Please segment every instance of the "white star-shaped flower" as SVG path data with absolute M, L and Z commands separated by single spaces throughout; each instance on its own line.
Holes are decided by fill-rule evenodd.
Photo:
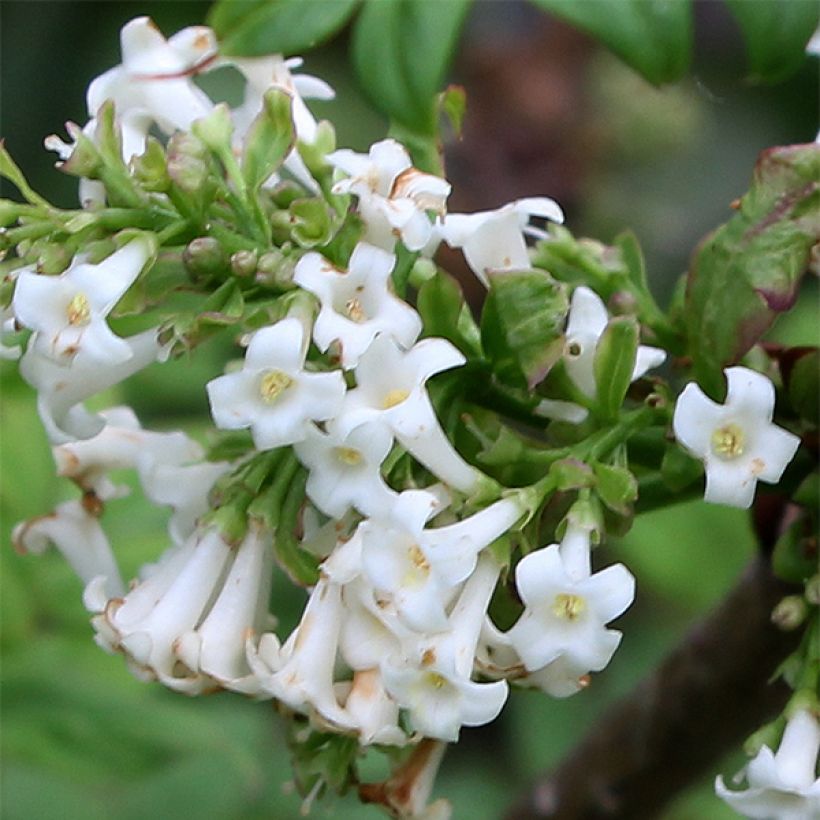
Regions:
M 583 579 L 575 579 L 568 574 L 561 557 L 559 545 L 554 544 L 526 555 L 516 566 L 516 587 L 525 606 L 523 614 L 507 634 L 528 671 L 537 671 L 563 656 L 574 670 L 599 671 L 607 665 L 620 642 L 622 633 L 604 628 L 607 623 L 624 612 L 634 599 L 634 578 L 622 564 L 614 565 Z
M 596 293 L 586 286 L 579 286 L 573 291 L 565 334 L 564 364 L 569 377 L 582 392 L 592 398 L 596 393 L 596 386 L 594 374 L 594 361 L 596 346 L 608 323 L 609 316 L 602 300 Z M 649 346 L 639 345 L 632 375 L 633 381 L 639 378 L 649 370 L 662 364 L 666 355 L 663 350 Z
M 530 261 L 524 237 L 525 232 L 542 237 L 544 232 L 528 226 L 530 218 L 534 216 L 562 223 L 564 219 L 562 210 L 553 200 L 543 197 L 519 199 L 495 210 L 466 214 L 449 213 L 438 220 L 435 231 L 450 247 L 462 249 L 466 261 L 481 282 L 488 287 L 488 274 L 508 270 L 522 270 L 530 267 Z
M 215 424 L 222 429 L 250 428 L 257 448 L 262 450 L 275 448 L 303 440 L 310 421 L 322 421 L 332 418 L 341 407 L 346 388 L 342 372 L 314 373 L 304 370 L 305 345 L 303 324 L 295 318 L 288 318 L 254 333 L 248 347 L 242 370 L 219 377 L 209 382 L 206 387 Z
M 482 475 L 461 458 L 447 438 L 439 423 L 425 387 L 426 382 L 432 375 L 463 364 L 465 358 L 449 341 L 437 338 L 424 339 L 408 351 L 403 350 L 391 336 L 380 332 L 361 357 L 355 370 L 357 387 L 347 393 L 342 410 L 335 423 L 343 435 L 366 421 L 377 420 L 388 426 L 403 446 L 442 481 L 463 492 L 470 492 Z
M 319 297 L 321 308 L 313 329 L 313 337 L 318 348 L 324 353 L 335 340 L 341 344 L 341 360 L 345 369 L 353 368 L 379 331 L 388 333 L 407 349 L 413 345 L 422 329 L 421 319 L 414 309 L 391 293 L 390 274 L 395 265 L 395 255 L 361 241 L 354 250 L 347 271 L 338 270 L 318 253 L 308 253 L 299 260 L 294 273 L 294 282 Z
M 695 457 L 704 462 L 706 473 L 705 499 L 710 502 L 745 508 L 752 506 L 757 480 L 776 484 L 801 443 L 799 437 L 773 424 L 772 419 L 775 401 L 774 387 L 766 376 L 744 367 L 732 367 L 724 371 L 728 385 L 726 401 L 722 406 L 709 399 L 695 383 L 689 383 L 679 397 L 674 411 L 673 428 L 678 442 Z
M 27 269 L 21 270 L 17 278 L 12 305 L 13 312 L 21 324 L 35 331 L 34 344 L 37 350 L 60 364 L 67 364 L 81 352 L 87 360 L 103 365 L 116 365 L 126 361 L 133 355 L 129 344 L 111 331 L 105 318 L 136 279 L 153 253 L 153 241 L 144 235 L 131 241 L 98 264 L 87 263 L 81 256 L 75 257 L 68 269 L 58 276 L 41 275 Z
M 305 440 L 295 444 L 294 449 L 301 462 L 310 469 L 306 489 L 307 495 L 320 510 L 333 518 L 340 519 L 351 506 L 364 515 L 377 515 L 384 512 L 392 503 L 398 494 L 387 486 L 380 472 L 380 466 L 390 451 L 393 439 L 390 429 L 377 422 L 370 422 L 357 427 L 344 437 L 335 432 L 331 423 L 328 433 L 323 433 L 314 427 L 307 428 Z
M 789 718 L 779 748 L 775 754 L 765 745 L 743 770 L 749 787 L 742 791 L 734 791 L 726 787 L 721 776 L 716 777 L 715 789 L 718 796 L 728 803 L 731 808 L 743 816 L 763 820 L 820 820 L 820 779 L 817 775 L 816 770 L 820 748 L 820 725 L 816 716 L 806 709 L 799 709 Z
M 426 211 L 442 212 L 451 187 L 444 179 L 420 171 L 414 167 L 405 148 L 394 139 L 387 139 L 372 145 L 367 156 L 345 148 L 327 155 L 327 162 L 349 175 L 334 185 L 333 193 L 357 195 L 360 214 L 366 226 L 365 241 L 391 251 L 398 235 L 409 250 L 415 251 L 425 247 L 432 235 L 433 227 Z

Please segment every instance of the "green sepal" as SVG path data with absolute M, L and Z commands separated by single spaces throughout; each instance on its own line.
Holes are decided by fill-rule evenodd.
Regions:
M 104 162 L 99 149 L 89 137 L 81 131 L 76 131 L 75 136 L 75 144 L 71 154 L 66 160 L 59 164 L 59 170 L 72 176 L 99 179 Z
M 234 461 L 246 455 L 255 449 L 250 431 L 245 429 L 236 431 L 217 431 L 217 439 L 210 443 L 206 451 L 205 459 L 212 462 L 219 461 Z
M 316 197 L 299 199 L 291 203 L 288 210 L 290 230 L 290 234 L 296 244 L 303 248 L 310 249 L 327 244 L 333 236 L 338 226 L 338 221 L 335 215 L 324 199 Z
M 476 326 L 466 302 L 460 285 L 455 278 L 438 268 L 434 274 L 420 285 L 417 296 L 417 308 L 423 320 L 425 337 L 429 336 L 445 338 L 461 350 L 467 356 L 481 357 L 481 348 Z
M 168 172 L 167 159 L 164 147 L 154 136 L 148 136 L 145 151 L 131 160 L 132 173 L 135 179 L 144 190 L 151 192 L 166 192 L 170 185 L 170 178 Z
M 311 794 L 321 797 L 325 789 L 325 785 L 337 792 L 344 793 L 350 784 L 356 782 L 356 761 L 360 753 L 358 741 L 355 736 L 318 732 L 309 727 L 306 717 L 293 715 L 288 721 L 288 744 L 291 754 L 291 763 L 297 790 L 304 796 Z M 317 787 L 317 783 L 323 784 Z
M 285 91 L 274 87 L 269 89 L 264 93 L 262 110 L 251 124 L 244 141 L 241 165 L 242 174 L 249 189 L 254 192 L 274 173 L 280 168 L 285 158 L 295 145 L 295 135 L 291 111 L 292 99 Z
M 740 200 L 734 217 L 703 240 L 694 257 L 688 276 L 684 317 L 695 379 L 714 400 L 721 400 L 724 387 L 723 368 L 740 360 L 765 333 L 780 313 L 790 309 L 796 300 L 802 276 L 808 267 L 812 249 L 820 237 L 820 152 L 814 144 L 772 148 L 759 155 L 750 191 Z
M 457 139 L 461 137 L 464 118 L 466 114 L 467 104 L 467 97 L 466 92 L 463 86 L 451 84 L 446 87 L 444 91 L 439 94 L 437 100 L 437 107 L 441 114 L 445 115 Z
M 632 380 L 639 343 L 639 329 L 637 321 L 633 317 L 620 316 L 610 319 L 596 346 L 593 363 L 593 367 L 596 385 L 596 410 L 602 418 L 612 420 L 617 418 Z
M 554 280 L 545 270 L 507 271 L 490 277 L 489 290 L 482 312 L 480 322 L 482 346 L 498 377 L 516 386 L 532 388 L 544 379 L 563 352 L 563 330 L 569 305 L 566 286 Z
M 244 298 L 238 282 L 234 280 L 228 280 L 210 295 L 203 305 L 203 309 L 198 318 L 202 324 L 231 325 L 236 323 L 242 317 L 245 307 Z
M 630 470 L 625 467 L 595 462 L 592 466 L 596 480 L 595 489 L 602 502 L 611 510 L 621 515 L 629 515 L 638 496 L 638 485 L 637 480 Z
M 553 485 L 556 490 L 563 492 L 570 490 L 582 489 L 595 486 L 596 477 L 591 467 L 584 462 L 574 458 L 564 458 L 551 464 L 549 473 L 553 480 Z

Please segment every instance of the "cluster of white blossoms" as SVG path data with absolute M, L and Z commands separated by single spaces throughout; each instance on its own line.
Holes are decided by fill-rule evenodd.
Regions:
M 245 80 L 243 103 L 226 111 L 231 124 L 229 158 L 241 158 L 270 88 L 288 95 L 296 143 L 266 184 L 271 191 L 282 179 L 308 197 L 347 198 L 357 236 L 343 266 L 337 265 L 339 251 L 286 247 L 293 265 L 286 292 L 263 293 L 263 310 L 243 327 L 244 361 L 205 385 L 213 422 L 222 431 L 248 430 L 254 446 L 231 461 L 207 461 L 203 449 L 183 433 L 145 431 L 127 407 L 92 414 L 84 401 L 169 354 L 157 326 L 122 339 L 109 327 L 109 316 L 140 277 L 150 274 L 157 252 L 156 234 L 132 230 L 119 234 L 117 249 L 101 260 L 81 250 L 57 276 L 27 265 L 10 272 L 14 295 L 1 322 L 31 331 L 19 369 L 35 390 L 59 473 L 77 483 L 84 496 L 14 530 L 17 548 L 38 553 L 53 542 L 85 583 L 84 597 L 100 646 L 124 655 L 134 673 L 190 695 L 221 688 L 280 702 L 320 730 L 355 735 L 361 743 L 400 746 L 426 738 L 454 742 L 463 726 L 484 725 L 499 715 L 512 682 L 563 698 L 580 690 L 611 661 L 622 634 L 608 627 L 634 600 L 634 578 L 620 563 L 593 573 L 591 555 L 601 524 L 578 499 L 559 528 L 560 542 L 528 552 L 513 568 L 520 613 L 506 632 L 489 617 L 490 601 L 507 566 L 495 544 L 534 513 L 532 487 L 505 491 L 461 455 L 438 418 L 427 382 L 466 363 L 465 354 L 445 338 L 423 337 L 423 318 L 393 288 L 402 252 L 431 258 L 441 242 L 460 250 L 481 282 L 532 266 L 525 238 L 547 236 L 532 220 L 563 221 L 561 209 L 550 198 L 523 198 L 490 212 L 448 213 L 449 182 L 414 167 L 406 149 L 392 138 L 375 143 L 366 154 L 328 148 L 322 158 L 327 177 L 316 174 L 321 129 L 304 100 L 334 95 L 323 80 L 291 73 L 301 62 L 277 56 L 241 59 L 222 56 L 210 28 L 190 27 L 167 39 L 143 16 L 122 28 L 122 63 L 94 80 L 88 90 L 88 124 L 67 126 L 72 145 L 51 136 L 46 143 L 68 164 L 84 140 L 99 141 L 103 106 L 112 104 L 127 169 L 151 146 L 151 134 L 189 132 L 217 109 L 194 79 L 219 66 L 234 66 Z M 774 389 L 762 375 L 737 366 L 726 371 L 729 397 L 722 407 L 689 384 L 674 409 L 674 432 L 681 445 L 706 463 L 706 500 L 749 507 L 757 479 L 776 483 L 797 449 L 798 437 L 771 424 Z M 582 424 L 597 401 L 596 353 L 611 319 L 600 296 L 581 284 L 572 291 L 561 356 L 574 401 L 540 398 L 533 416 Z M 132 470 L 147 500 L 170 509 L 168 549 L 127 586 L 100 521 L 101 508 L 129 491 L 111 480 L 116 470 Z M 748 766 L 749 791 L 778 789 L 816 801 L 816 788 L 792 765 L 794 736 L 818 735 L 815 718 L 794 718 L 778 752 Z M 277 564 L 309 590 L 304 613 L 290 635 L 280 635 L 269 597 Z M 633 381 L 664 362 L 664 350 L 640 344 L 630 373 Z M 81 180 L 80 199 L 91 212 L 106 206 L 106 185 L 97 178 Z M 285 542 L 310 567 L 302 577 L 280 553 Z M 174 204 L 155 190 L 153 203 Z M 412 463 L 398 478 L 394 466 Z M 4 358 L 20 351 L 2 347 Z

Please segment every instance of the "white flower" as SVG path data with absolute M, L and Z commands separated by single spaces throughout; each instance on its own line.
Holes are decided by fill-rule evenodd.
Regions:
M 525 511 L 515 498 L 503 499 L 457 523 L 441 527 L 425 528 L 430 506 L 424 491 L 406 491 L 399 496 L 388 518 L 367 520 L 361 524 L 361 559 L 364 575 L 377 591 L 388 595 L 405 623 L 417 632 L 437 632 L 447 627 L 446 608 L 457 586 L 474 572 L 480 551 L 509 529 Z
M 306 487 L 307 496 L 325 514 L 338 519 L 352 506 L 364 515 L 376 515 L 385 510 L 393 501 L 397 494 L 387 486 L 380 472 L 380 466 L 390 451 L 393 439 L 391 432 L 383 424 L 370 422 L 357 427 L 344 437 L 335 432 L 331 424 L 327 434 L 315 428 L 307 428 L 305 440 L 295 444 L 294 449 L 301 462 L 310 469 Z
M 308 253 L 299 260 L 294 273 L 294 282 L 317 296 L 322 304 L 313 329 L 313 337 L 319 349 L 324 353 L 335 340 L 341 343 L 341 360 L 345 369 L 352 368 L 379 332 L 389 333 L 406 349 L 413 345 L 422 329 L 421 319 L 414 309 L 394 295 L 390 289 L 390 274 L 396 262 L 394 255 L 361 241 L 352 252 L 347 271 L 336 269 L 318 253 Z
M 634 578 L 622 564 L 614 565 L 580 580 L 573 579 L 564 566 L 559 546 L 554 544 L 525 555 L 516 568 L 516 587 L 525 606 L 523 614 L 507 634 L 528 671 L 537 671 L 559 658 L 564 658 L 574 670 L 599 671 L 607 665 L 620 642 L 622 633 L 604 628 L 607 623 L 624 612 L 634 598 Z
M 544 233 L 528 226 L 529 219 L 534 216 L 562 223 L 564 219 L 562 210 L 553 200 L 543 197 L 516 200 L 496 210 L 466 214 L 450 213 L 440 218 L 436 227 L 438 235 L 451 247 L 462 249 L 467 263 L 483 284 L 488 287 L 490 274 L 507 270 L 522 270 L 530 267 L 530 261 L 524 237 L 525 232 L 541 237 Z
M 37 345 L 30 340 L 28 348 L 20 363 L 20 372 L 24 379 L 38 391 L 37 407 L 51 444 L 59 444 L 78 439 L 86 439 L 98 434 L 106 424 L 103 417 L 89 412 L 82 404 L 84 400 L 117 384 L 160 358 L 162 351 L 157 339 L 157 327 L 123 340 L 130 350 L 130 357 L 123 362 L 113 365 L 102 365 L 80 353 L 67 365 L 60 365 L 40 352 Z
M 465 358 L 452 344 L 443 339 L 431 338 L 423 340 L 408 351 L 403 351 L 389 335 L 381 333 L 377 336 L 360 359 L 355 371 L 357 387 L 347 393 L 342 410 L 336 421 L 339 430 L 343 435 L 366 421 L 378 420 L 390 427 L 399 442 L 420 462 L 444 482 L 468 494 L 480 479 L 481 474 L 461 458 L 447 438 L 437 419 L 425 387 L 426 380 L 436 373 L 464 364 Z
M 426 643 L 416 664 L 394 656 L 383 661 L 381 668 L 386 689 L 407 713 L 411 726 L 425 736 L 450 741 L 456 741 L 461 727 L 482 725 L 495 719 L 503 707 L 508 693 L 507 681 L 478 684 L 470 679 L 477 642 L 483 620 L 500 568 L 490 556 L 484 556 L 463 590 L 447 625 L 447 631 Z
M 12 533 L 12 542 L 18 551 L 39 554 L 45 551 L 49 544 L 53 544 L 61 553 L 81 580 L 86 584 L 99 577 L 108 597 L 123 594 L 124 587 L 116 560 L 98 518 L 87 509 L 79 499 L 60 504 L 52 513 L 17 524 Z
M 96 265 L 85 262 L 82 256 L 75 257 L 68 269 L 58 276 L 40 275 L 29 269 L 21 270 L 17 279 L 12 305 L 14 313 L 20 323 L 36 332 L 33 343 L 40 352 L 60 363 L 67 364 L 81 351 L 88 360 L 104 365 L 116 365 L 128 360 L 133 354 L 127 342 L 113 334 L 106 322 L 106 317 L 140 273 L 153 251 L 152 241 L 146 235 L 133 240 Z
M 597 344 L 607 325 L 609 318 L 606 308 L 601 298 L 592 290 L 584 286 L 579 286 L 573 291 L 565 335 L 564 365 L 570 378 L 583 393 L 593 398 L 597 392 L 594 374 L 594 357 Z M 632 375 L 632 380 L 638 379 L 649 370 L 662 364 L 665 359 L 665 352 L 658 348 L 640 345 L 637 351 L 636 360 Z
M 345 700 L 344 710 L 358 730 L 360 745 L 365 746 L 373 744 L 392 745 L 405 745 L 408 739 L 406 735 L 398 726 L 399 706 L 385 690 L 378 667 L 354 672 L 351 688 Z
M 167 136 L 178 130 L 188 131 L 194 120 L 207 115 L 212 107 L 211 101 L 194 83 L 192 77 L 207 66 L 216 56 L 217 45 L 213 31 L 205 26 L 190 27 L 180 31 L 167 40 L 149 17 L 138 17 L 127 23 L 120 32 L 122 63 L 93 80 L 87 91 L 88 114 L 93 119 L 84 130 L 93 135 L 93 123 L 102 104 L 109 99 L 114 102 L 116 119 L 122 127 L 123 157 L 127 162 L 132 156 L 143 152 L 147 135 L 154 122 Z
M 801 443 L 799 437 L 771 423 L 775 400 L 774 386 L 766 376 L 744 367 L 732 367 L 724 371 L 728 385 L 726 401 L 722 406 L 708 398 L 695 383 L 689 383 L 679 397 L 674 411 L 673 428 L 678 442 L 690 453 L 704 462 L 706 473 L 705 500 L 745 508 L 752 505 L 757 480 L 776 484 Z
M 431 237 L 434 228 L 425 211 L 442 212 L 451 187 L 444 179 L 421 172 L 413 166 L 408 153 L 401 144 L 391 138 L 372 145 L 367 156 L 345 148 L 328 154 L 326 160 L 349 176 L 333 185 L 333 193 L 357 195 L 359 211 L 366 226 L 365 240 L 387 250 L 393 250 L 397 234 L 410 251 L 423 249 Z
M 727 788 L 721 776 L 716 777 L 715 789 L 718 796 L 728 803 L 730 807 L 743 816 L 763 820 L 820 820 L 820 779 L 816 771 L 820 741 L 820 725 L 816 717 L 807 709 L 798 709 L 788 720 L 778 751 L 774 754 L 765 744 L 744 770 L 749 788 L 743 791 L 733 791 Z
M 333 417 L 340 408 L 345 391 L 345 383 L 341 372 L 313 373 L 304 370 L 305 347 L 303 326 L 298 319 L 288 318 L 254 333 L 248 347 L 242 370 L 219 377 L 209 382 L 206 386 L 214 420 L 221 429 L 238 429 L 250 427 L 256 447 L 261 450 L 275 448 L 303 440 L 310 420 L 322 421 Z

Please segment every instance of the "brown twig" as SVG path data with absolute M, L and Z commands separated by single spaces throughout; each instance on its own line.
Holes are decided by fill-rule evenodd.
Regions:
M 781 633 L 770 622 L 771 609 L 790 589 L 772 575 L 769 560 L 762 554 L 749 565 L 734 588 L 716 610 L 706 617 L 648 678 L 609 711 L 557 769 L 537 781 L 507 814 L 507 820 L 547 818 L 554 820 L 588 820 L 621 818 L 631 820 L 656 817 L 664 805 L 681 789 L 714 768 L 719 758 L 781 709 L 789 693 L 782 681 L 767 686 L 773 670 L 796 647 L 797 636 Z

